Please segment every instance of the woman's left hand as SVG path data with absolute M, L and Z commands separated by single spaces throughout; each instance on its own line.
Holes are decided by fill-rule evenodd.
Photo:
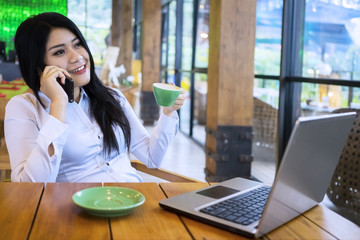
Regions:
M 178 97 L 174 103 L 173 106 L 169 107 L 163 107 L 163 113 L 168 116 L 171 117 L 173 112 L 179 110 L 184 103 L 186 97 L 185 92 L 182 88 L 181 91 Z

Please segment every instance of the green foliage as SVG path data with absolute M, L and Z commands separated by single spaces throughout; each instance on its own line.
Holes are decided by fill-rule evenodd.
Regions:
M 276 76 L 280 74 L 280 66 L 281 54 L 280 50 L 278 50 L 277 46 L 273 46 L 273 48 L 267 48 L 257 45 L 255 49 L 255 73 L 257 74 L 270 75 L 274 75 Z

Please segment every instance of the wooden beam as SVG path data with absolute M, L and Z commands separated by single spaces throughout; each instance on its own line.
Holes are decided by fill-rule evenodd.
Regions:
M 244 177 L 250 177 L 251 157 L 251 140 L 249 141 L 252 129 L 253 103 L 253 90 L 254 56 L 256 21 L 256 1 L 242 0 L 210 0 L 209 29 L 209 53 L 208 76 L 207 111 L 207 119 L 206 126 L 208 130 L 206 137 L 206 148 L 209 153 L 206 158 L 206 172 L 216 178 L 207 178 L 208 181 L 216 181 L 232 177 L 237 174 Z M 239 169 L 243 170 L 238 174 Z
M 121 34 L 121 1 L 123 0 L 112 0 L 112 16 L 111 35 L 111 39 L 110 43 L 112 47 L 113 46 L 120 47 L 120 43 L 121 37 L 120 32 Z
M 256 1 L 240 0 L 211 0 L 210 11 L 209 48 L 208 84 L 207 107 L 207 126 L 215 130 L 217 125 L 231 125 L 252 126 L 253 104 L 254 56 L 256 21 Z
M 132 26 L 132 0 L 122 0 L 121 13 L 121 35 L 120 56 L 120 64 L 123 64 L 127 72 L 126 73 L 127 75 L 131 75 L 132 71 L 132 48 L 133 46 L 132 41 L 133 37 Z
M 142 77 L 140 101 L 141 108 L 140 111 L 140 117 L 143 121 L 144 125 L 153 125 L 158 118 L 159 114 L 159 108 L 153 95 L 152 84 L 159 81 L 160 77 L 160 65 L 161 43 L 161 0 L 143 0 L 142 3 Z
M 143 15 L 142 24 L 142 91 L 152 91 L 152 84 L 159 81 L 160 77 L 160 65 L 161 43 L 161 0 L 142 0 L 142 11 Z

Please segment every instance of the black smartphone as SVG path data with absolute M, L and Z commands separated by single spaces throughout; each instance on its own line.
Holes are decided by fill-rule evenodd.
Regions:
M 74 82 L 71 78 L 67 77 L 66 76 L 65 83 L 66 84 L 62 84 L 61 81 L 61 79 L 59 78 L 57 78 L 57 81 L 62 87 L 66 93 L 68 97 L 68 102 L 70 102 L 70 103 L 74 101 Z

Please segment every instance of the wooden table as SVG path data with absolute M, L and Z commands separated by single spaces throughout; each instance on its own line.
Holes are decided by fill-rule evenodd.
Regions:
M 185 192 L 207 186 L 207 183 L 130 183 L 104 184 L 108 186 L 119 186 L 132 188 L 143 193 L 146 199 L 145 203 L 136 209 L 131 214 L 122 217 L 108 218 L 97 217 L 89 215 L 72 202 L 72 195 L 79 190 L 90 187 L 101 186 L 101 184 L 93 183 L 49 183 L 45 185 L 41 183 L 0 183 L 0 239 L 89 239 L 167 239 L 247 239 L 240 236 L 167 211 L 160 208 L 158 204 L 159 200 Z M 263 237 L 263 239 L 358 239 L 360 235 L 360 227 L 323 206 L 319 205 L 309 211 Z

